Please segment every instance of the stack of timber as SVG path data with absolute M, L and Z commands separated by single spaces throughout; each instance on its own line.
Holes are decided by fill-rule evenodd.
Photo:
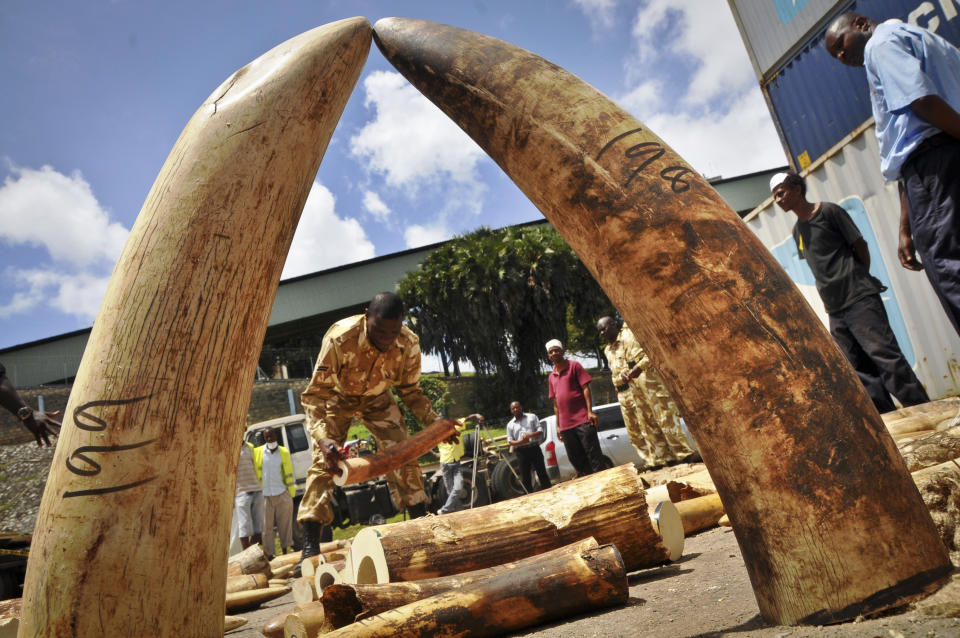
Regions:
M 601 544 L 614 544 L 622 556 L 626 569 L 630 571 L 678 559 L 683 549 L 682 525 L 675 507 L 669 502 L 661 504 L 661 511 L 654 517 L 649 513 L 640 479 L 632 465 L 624 465 L 563 483 L 543 491 L 469 510 L 363 529 L 355 538 L 348 561 L 352 568 L 352 583 L 375 583 L 419 580 L 490 567 L 542 553 L 591 536 Z

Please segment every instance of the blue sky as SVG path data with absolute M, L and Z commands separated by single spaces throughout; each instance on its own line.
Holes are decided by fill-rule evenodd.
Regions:
M 786 164 L 784 155 L 725 0 L 412 0 L 219 0 L 147 2 L 128 0 L 6 0 L 0 16 L 0 73 L 5 87 L 0 109 L 0 349 L 91 326 L 114 264 L 154 178 L 190 116 L 225 77 L 277 44 L 317 25 L 360 14 L 374 22 L 388 16 L 416 17 L 455 25 L 509 41 L 559 64 L 610 96 L 661 136 L 704 175 L 729 177 Z M 474 143 L 400 77 L 374 47 L 323 160 L 287 260 L 284 279 L 441 240 L 483 226 L 502 227 L 542 216 Z

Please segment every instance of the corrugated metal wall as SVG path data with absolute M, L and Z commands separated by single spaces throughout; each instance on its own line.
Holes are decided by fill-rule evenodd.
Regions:
M 865 72 L 862 68 L 846 67 L 830 57 L 823 46 L 823 33 L 826 25 L 822 25 L 810 38 L 803 47 L 772 75 L 764 74 L 765 82 L 763 87 L 778 122 L 790 156 L 802 170 L 872 115 Z M 931 29 L 956 45 L 960 45 L 960 7 L 957 0 L 861 0 L 839 6 L 835 14 L 850 10 L 863 13 L 878 21 L 896 18 Z M 766 40 L 760 39 L 759 44 L 766 48 Z M 754 44 L 748 40 L 748 49 Z M 813 6 L 812 1 L 804 10 Z
M 802 41 L 809 32 L 816 27 L 823 17 L 835 7 L 847 0 L 729 0 L 729 4 L 745 41 L 749 42 L 750 57 L 759 79 L 767 78 L 797 43 Z
M 898 230 L 899 208 L 896 184 L 885 183 L 879 173 L 879 156 L 873 126 L 869 125 L 814 164 L 806 177 L 809 201 L 830 201 L 843 204 L 849 209 L 863 209 L 863 216 L 852 215 L 871 248 L 871 273 L 888 283 L 889 290 L 884 295 L 891 321 L 903 349 L 932 398 L 960 393 L 960 337 L 954 332 L 924 274 L 912 272 L 901 267 L 896 255 Z M 791 213 L 786 213 L 767 200 L 744 220 L 785 268 L 826 324 L 826 317 L 806 265 L 799 262 L 791 233 L 796 217 Z

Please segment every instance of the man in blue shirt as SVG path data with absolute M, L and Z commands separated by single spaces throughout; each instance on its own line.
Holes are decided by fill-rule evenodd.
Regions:
M 880 152 L 882 174 L 889 181 L 899 179 L 901 198 L 901 214 L 898 256 L 904 268 L 925 271 L 953 326 L 960 334 L 960 210 L 960 80 L 960 52 L 946 40 L 922 28 L 892 20 L 880 24 L 860 14 L 846 13 L 835 19 L 826 32 L 825 45 L 829 54 L 848 66 L 864 66 L 871 91 L 871 100 Z M 918 251 L 923 265 L 915 259 Z

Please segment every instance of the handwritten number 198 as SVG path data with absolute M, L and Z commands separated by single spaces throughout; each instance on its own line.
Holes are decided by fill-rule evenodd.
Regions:
M 632 159 L 637 158 L 643 158 L 640 164 L 631 172 L 629 178 L 621 185 L 624 189 L 630 185 L 634 178 L 655 161 L 665 154 L 665 149 L 657 142 L 647 141 L 632 145 L 624 151 L 624 157 Z M 660 177 L 669 182 L 673 192 L 680 193 L 689 189 L 689 183 L 682 179 L 692 169 L 679 165 L 671 165 L 660 171 Z M 643 128 L 636 128 L 617 135 L 604 146 L 595 158 L 596 162 L 617 142 L 631 135 L 642 132 Z

